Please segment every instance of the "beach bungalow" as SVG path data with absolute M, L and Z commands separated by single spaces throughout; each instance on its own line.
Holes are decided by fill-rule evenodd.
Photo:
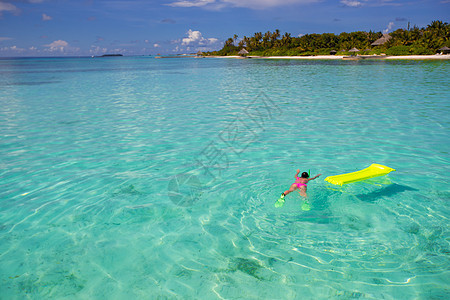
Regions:
M 441 48 L 438 50 L 442 53 L 440 54 L 450 54 L 450 48 L 445 46 Z
M 389 41 L 392 37 L 388 34 L 382 34 L 384 35 L 380 38 L 374 41 L 371 45 L 372 46 L 379 46 L 384 44 Z
M 330 53 L 330 55 L 336 55 L 337 51 L 335 50 L 331 50 Z
M 249 52 L 245 49 L 244 48 L 242 49 L 238 52 L 238 55 L 243 57 L 247 55 Z
M 355 48 L 353 48 L 348 51 L 352 53 L 352 55 L 355 55 L 355 53 L 360 51 L 360 50 L 354 47 Z

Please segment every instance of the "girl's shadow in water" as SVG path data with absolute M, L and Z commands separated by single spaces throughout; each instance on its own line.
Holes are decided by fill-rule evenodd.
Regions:
M 390 197 L 397 194 L 407 191 L 417 191 L 417 189 L 408 186 L 397 184 L 394 183 L 381 189 L 371 192 L 367 194 L 361 194 L 355 195 L 357 198 L 363 201 L 369 202 L 373 202 L 380 198 L 381 197 Z

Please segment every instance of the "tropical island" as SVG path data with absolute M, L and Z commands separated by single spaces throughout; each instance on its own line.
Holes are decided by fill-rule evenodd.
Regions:
M 264 33 L 258 32 L 250 37 L 245 36 L 239 40 L 237 34 L 226 40 L 221 50 L 206 53 L 202 55 L 213 56 L 260 56 L 264 57 L 283 56 L 292 56 L 353 55 L 379 55 L 396 56 L 450 54 L 450 24 L 437 20 L 432 22 L 426 27 L 420 28 L 416 26 L 410 27 L 409 23 L 407 29 L 398 29 L 390 33 L 357 31 L 349 33 L 343 32 L 337 35 L 333 33 L 308 34 L 293 38 L 290 33 L 280 34 L 279 30 Z

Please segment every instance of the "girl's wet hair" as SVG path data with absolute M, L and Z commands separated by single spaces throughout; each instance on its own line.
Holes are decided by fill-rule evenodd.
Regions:
M 304 172 L 301 174 L 301 178 L 309 178 L 309 174 L 306 172 Z

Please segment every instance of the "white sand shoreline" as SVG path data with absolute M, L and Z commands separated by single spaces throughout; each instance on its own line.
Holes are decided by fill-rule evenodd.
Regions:
M 359 60 L 365 60 L 369 59 L 370 60 L 374 59 L 381 60 L 379 59 L 396 60 L 450 60 L 450 55 L 418 55 L 396 56 L 384 56 L 376 55 L 370 56 L 356 56 L 350 59 Z M 349 58 L 348 56 L 330 55 L 319 55 L 315 56 L 270 56 L 266 57 L 258 56 L 249 56 L 246 58 L 259 59 L 292 59 L 315 60 L 340 60 L 344 59 Z M 235 56 L 215 56 L 213 57 L 230 58 L 242 59 L 245 57 Z

